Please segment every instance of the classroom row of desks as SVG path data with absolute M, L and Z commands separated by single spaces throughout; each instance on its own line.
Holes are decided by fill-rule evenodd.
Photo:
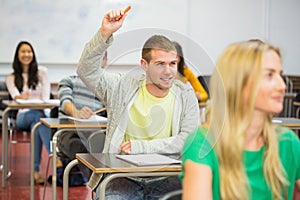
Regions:
M 45 103 L 22 104 L 11 101 L 3 101 L 2 103 L 8 107 L 3 111 L 2 120 L 2 187 L 5 188 L 6 186 L 6 180 L 9 176 L 8 167 L 8 115 L 9 111 L 13 110 L 17 110 L 25 108 L 34 109 L 36 110 L 50 108 L 50 109 L 58 106 L 57 104 Z M 31 135 L 31 141 L 30 139 L 31 144 L 34 144 L 34 135 L 38 127 L 42 124 L 52 129 L 59 129 L 55 133 L 52 139 L 52 149 L 56 149 L 57 143 L 57 136 L 63 132 L 69 131 L 86 130 L 93 130 L 102 128 L 105 129 L 107 124 L 93 123 L 86 123 L 74 122 L 74 120 L 67 119 L 51 118 L 41 118 L 40 122 L 39 122 L 32 128 Z M 34 200 L 34 145 L 30 145 L 31 149 L 30 164 L 30 189 L 31 199 Z M 52 186 L 53 190 L 52 191 L 53 196 L 52 199 L 56 199 L 56 151 L 53 151 L 53 162 Z
M 83 123 L 75 122 L 69 119 L 47 118 L 42 118 L 33 128 L 31 132 L 31 144 L 35 143 L 34 142 L 34 135 L 38 126 L 42 125 L 42 124 L 54 129 L 59 129 L 54 135 L 52 141 L 52 149 L 56 149 L 57 141 L 57 136 L 63 132 L 81 130 L 93 130 L 101 128 L 105 129 L 107 124 L 91 123 Z M 35 109 L 39 109 L 52 108 L 58 106 L 55 104 L 49 104 L 45 103 L 39 104 L 21 104 L 11 101 L 2 101 L 8 107 L 3 111 L 2 126 L 2 186 L 4 189 L 6 181 L 8 172 L 8 112 L 12 110 L 16 110 L 24 108 Z M 80 155 L 76 158 L 84 164 L 92 170 L 97 173 L 102 173 L 106 171 L 104 170 L 109 170 L 110 173 L 112 169 L 117 169 L 117 166 L 111 165 L 100 165 L 107 162 L 108 158 L 106 156 L 112 156 L 110 155 L 106 155 L 104 157 L 100 155 L 94 155 L 91 157 Z M 116 177 L 133 175 L 131 173 L 136 176 L 138 175 L 143 176 L 146 172 L 145 176 L 151 176 L 150 172 L 156 172 L 152 174 L 153 176 L 162 174 L 166 175 L 173 175 L 179 172 L 181 170 L 175 167 L 170 169 L 161 167 L 155 169 L 151 168 L 145 170 L 141 168 L 140 169 L 134 168 L 130 165 L 121 171 L 128 173 L 126 175 L 118 173 L 107 180 L 108 181 Z M 275 118 L 276 122 L 284 126 L 287 126 L 295 130 L 300 130 L 300 119 L 294 118 Z M 56 199 L 56 151 L 53 151 L 53 156 L 52 163 L 53 167 L 52 182 L 52 199 Z M 31 197 L 32 200 L 34 199 L 34 162 L 33 158 L 34 152 L 34 145 L 31 145 L 31 165 L 30 169 L 31 171 L 30 175 Z M 103 195 L 107 182 L 104 182 L 101 190 L 100 195 Z M 97 164 L 97 160 L 99 161 L 100 158 L 100 163 Z M 114 161 L 110 157 L 109 160 Z M 113 162 L 113 164 L 121 162 Z M 65 188 L 64 190 L 64 197 L 65 195 Z M 124 166 L 124 163 L 121 165 Z M 97 158 L 96 160 L 93 158 Z M 139 172 L 139 174 L 135 173 Z

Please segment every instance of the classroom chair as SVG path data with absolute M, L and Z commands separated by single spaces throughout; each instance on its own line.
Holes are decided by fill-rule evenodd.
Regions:
M 92 153 L 100 153 L 103 151 L 105 140 L 106 134 L 106 130 L 99 130 L 101 131 L 97 131 L 91 134 L 88 139 L 88 144 L 89 152 Z M 63 185 L 69 185 L 69 176 L 71 169 L 75 166 L 79 164 L 79 161 L 76 159 L 74 159 L 67 165 L 64 171 L 63 180 Z M 69 187 L 65 188 L 63 188 L 64 194 L 63 200 L 68 199 L 68 191 L 67 191 Z M 93 192 L 91 189 L 91 199 L 93 199 Z

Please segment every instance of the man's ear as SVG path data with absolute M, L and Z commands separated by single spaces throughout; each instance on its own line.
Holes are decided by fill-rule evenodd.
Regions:
M 145 59 L 141 59 L 140 62 L 140 64 L 143 70 L 146 71 L 148 70 L 148 64 L 146 60 Z

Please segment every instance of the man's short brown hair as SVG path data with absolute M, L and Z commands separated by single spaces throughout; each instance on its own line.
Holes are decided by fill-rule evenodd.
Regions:
M 172 42 L 166 37 L 162 35 L 154 35 L 150 37 L 145 43 L 142 50 L 142 58 L 146 60 L 149 63 L 151 59 L 151 52 L 154 48 L 155 49 L 166 51 L 175 51 L 176 53 L 176 49 Z

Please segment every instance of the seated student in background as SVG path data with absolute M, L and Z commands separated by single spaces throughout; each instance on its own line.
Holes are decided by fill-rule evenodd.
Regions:
M 184 58 L 183 51 L 181 46 L 178 42 L 174 41 L 173 42 L 173 43 L 176 48 L 178 56 L 177 55 L 178 61 L 178 79 L 185 83 L 188 82 L 190 83 L 194 90 L 197 98 L 199 101 L 204 102 L 207 100 L 208 96 L 207 92 L 206 91 L 201 84 L 198 79 L 188 67 L 186 66 Z
M 87 119 L 94 115 L 96 111 L 104 107 L 100 100 L 82 83 L 78 76 L 69 76 L 64 78 L 59 82 L 58 87 L 58 93 L 60 101 L 60 111 L 62 114 L 81 119 Z M 90 151 L 88 144 L 89 136 L 94 132 L 88 131 L 82 131 L 78 131 L 73 133 L 64 134 L 59 140 L 59 144 L 58 146 L 60 150 L 68 159 L 73 160 L 76 153 L 85 153 Z M 89 169 L 82 165 L 79 165 L 79 167 L 86 177 L 90 176 Z M 70 139 L 75 137 L 81 140 L 81 145 L 77 143 L 75 144 L 70 144 Z M 101 148 L 98 152 L 99 154 L 102 150 Z M 103 112 L 102 114 L 107 112 Z
M 282 64 L 279 50 L 271 45 L 258 40 L 252 40 L 233 44 L 227 47 L 218 60 L 210 82 L 211 105 L 208 109 L 208 124 L 201 127 L 187 138 L 183 151 L 183 170 L 181 175 L 183 182 L 183 199 L 288 199 L 292 199 L 295 183 L 300 190 L 300 144 L 299 140 L 293 131 L 285 127 L 278 126 L 272 123 L 273 114 L 280 113 L 283 108 L 283 102 L 286 86 L 282 78 Z
M 60 101 L 60 114 L 70 116 L 76 118 L 83 119 L 87 119 L 91 117 L 97 111 L 105 107 L 101 101 L 88 89 L 77 75 L 72 75 L 74 76 L 69 76 L 65 77 L 59 82 L 58 87 L 58 94 Z M 87 132 L 77 131 L 83 143 L 86 147 L 87 140 L 91 133 Z M 107 62 L 107 53 L 106 51 L 102 61 L 101 65 L 103 69 Z M 69 151 L 68 156 L 71 160 L 75 158 L 75 154 Z M 99 113 L 99 115 L 106 115 L 106 111 Z M 79 153 L 81 152 L 76 152 Z
M 48 100 L 50 97 L 50 83 L 48 79 L 48 72 L 47 67 L 39 66 L 37 62 L 33 47 L 29 42 L 25 41 L 21 41 L 17 46 L 16 51 L 14 56 L 13 67 L 13 73 L 9 74 L 6 79 L 6 84 L 10 95 L 14 100 L 19 99 L 37 99 Z M 34 173 L 35 183 L 40 184 L 44 183 L 44 179 L 42 177 L 39 173 L 39 168 L 42 149 L 42 143 L 51 139 L 51 135 L 43 133 L 47 131 L 51 131 L 45 126 L 39 126 L 37 132 L 35 136 L 35 142 Z M 44 110 L 37 110 L 23 109 L 18 112 L 16 120 L 16 128 L 24 130 L 30 130 L 36 123 L 40 121 L 40 118 L 45 118 L 46 114 Z M 46 144 L 46 148 L 49 154 L 50 152 L 50 144 Z
M 74 75 L 70 75 L 65 77 L 61 79 L 58 85 L 58 94 L 60 102 L 60 108 L 59 106 L 60 113 L 59 118 L 61 115 L 65 115 L 81 119 L 87 119 L 94 115 L 94 112 L 104 107 L 100 100 L 84 85 L 78 76 Z M 58 147 L 62 154 L 64 154 L 68 159 L 73 160 L 76 153 L 85 153 L 90 150 L 88 144 L 89 136 L 94 132 L 86 131 L 78 131 L 73 133 L 63 134 L 61 138 L 59 138 Z M 86 177 L 89 177 L 90 171 L 84 165 L 83 167 L 80 163 L 79 167 Z M 105 68 L 107 61 L 107 53 L 106 51 L 102 61 L 102 67 Z M 81 140 L 81 144 L 77 143 L 74 144 L 69 142 L 75 140 L 69 140 L 75 137 L 79 139 L 77 140 Z M 99 115 L 103 115 L 107 112 L 103 112 Z M 50 144 L 50 140 L 45 142 Z M 96 152 L 101 152 L 101 150 Z
M 144 45 L 142 51 L 142 58 L 140 61 L 141 66 L 145 73 L 140 75 L 120 74 L 109 73 L 100 67 L 102 57 L 105 51 L 112 43 L 113 39 L 113 35 L 122 25 L 126 16 L 122 10 L 114 10 L 107 13 L 102 20 L 102 25 L 100 29 L 85 47 L 78 65 L 77 72 L 82 80 L 103 102 L 107 106 L 108 116 L 108 124 L 104 149 L 103 153 L 119 153 L 124 152 L 128 154 L 169 153 L 180 153 L 185 139 L 189 133 L 196 129 L 199 123 L 199 109 L 197 100 L 191 87 L 188 87 L 180 81 L 176 80 L 177 68 L 177 56 L 176 49 L 171 41 L 162 35 L 155 35 L 149 38 Z M 181 184 L 178 177 L 165 177 L 129 178 L 120 178 L 112 180 L 107 186 L 105 199 L 130 199 L 134 197 L 136 199 L 157 199 L 165 193 L 181 188 Z M 90 180 L 90 186 L 94 189 L 98 184 L 101 178 L 100 174 L 93 174 Z

